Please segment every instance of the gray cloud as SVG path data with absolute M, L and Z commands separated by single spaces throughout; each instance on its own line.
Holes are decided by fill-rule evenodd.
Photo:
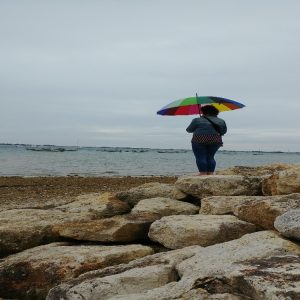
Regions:
M 74 144 L 108 146 L 130 146 L 188 148 L 190 136 L 185 133 L 185 128 L 193 117 L 162 117 L 155 114 L 161 107 L 174 100 L 195 94 L 223 96 L 245 103 L 247 107 L 241 110 L 222 114 L 229 128 L 224 149 L 285 150 L 300 151 L 297 119 L 300 106 L 298 99 L 298 80 L 300 73 L 300 45 L 298 35 L 300 24 L 298 13 L 300 6 L 299 1 L 288 0 L 244 1 L 239 0 L 161 1 L 132 0 L 74 1 L 15 1 L 1 0 L 0 5 L 0 125 L 1 142 Z

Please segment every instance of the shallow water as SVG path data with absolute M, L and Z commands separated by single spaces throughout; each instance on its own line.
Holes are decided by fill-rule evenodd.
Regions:
M 65 176 L 69 175 L 92 176 L 133 176 L 156 175 L 179 175 L 195 173 L 197 172 L 194 156 L 191 150 L 165 149 L 121 148 L 109 148 L 85 147 L 76 149 L 77 151 L 54 152 L 44 151 L 34 151 L 26 150 L 26 146 L 6 145 L 0 145 L 0 176 Z M 274 163 L 300 163 L 300 153 L 285 153 L 226 151 L 219 151 L 216 155 L 217 165 L 217 169 L 241 165 L 253 166 Z

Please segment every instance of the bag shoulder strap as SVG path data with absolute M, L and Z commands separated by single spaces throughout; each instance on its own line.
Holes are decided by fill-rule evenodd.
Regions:
M 209 121 L 217 132 L 221 135 L 221 130 L 219 126 L 219 125 L 216 124 L 207 117 L 205 116 L 201 116 L 204 118 Z

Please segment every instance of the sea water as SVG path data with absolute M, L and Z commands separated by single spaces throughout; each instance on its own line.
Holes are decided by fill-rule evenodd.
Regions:
M 90 176 L 149 176 L 153 175 L 174 176 L 197 173 L 195 161 L 192 151 L 183 149 L 162 149 L 111 147 L 61 147 L 63 152 L 45 151 L 34 151 L 27 145 L 0 145 L 0 176 L 65 176 L 69 175 Z M 264 165 L 272 163 L 300 163 L 300 152 L 295 152 L 291 153 L 277 152 L 228 151 L 219 150 L 216 155 L 217 169 L 238 166 L 251 166 Z

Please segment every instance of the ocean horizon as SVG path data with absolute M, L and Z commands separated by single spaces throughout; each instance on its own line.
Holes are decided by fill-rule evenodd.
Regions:
M 93 148 L 100 149 L 118 149 L 126 151 L 127 149 L 140 150 L 165 150 L 192 151 L 191 149 L 183 148 L 161 148 L 153 147 L 155 148 L 147 147 L 140 147 L 118 146 L 81 146 L 71 145 L 49 144 L 38 144 L 16 143 L 0 143 L 0 147 L 6 146 L 21 147 L 48 147 L 61 148 L 65 148 L 65 151 L 69 151 L 73 149 L 95 149 Z M 262 150 L 232 150 L 224 149 L 220 148 L 219 151 L 224 152 L 252 152 L 273 153 L 295 153 L 295 154 L 299 153 L 300 155 L 300 151 L 286 151 L 276 150 L 272 151 Z
M 197 170 L 193 153 L 191 149 L 172 149 L 150 148 L 124 147 L 102 147 L 48 145 L 14 144 L 2 143 L 0 146 L 0 176 L 21 176 L 25 177 L 40 176 L 178 176 L 197 173 Z M 216 155 L 217 166 L 216 170 L 236 166 L 253 166 L 264 165 L 274 163 L 300 163 L 300 152 L 264 151 L 245 151 L 219 150 Z

